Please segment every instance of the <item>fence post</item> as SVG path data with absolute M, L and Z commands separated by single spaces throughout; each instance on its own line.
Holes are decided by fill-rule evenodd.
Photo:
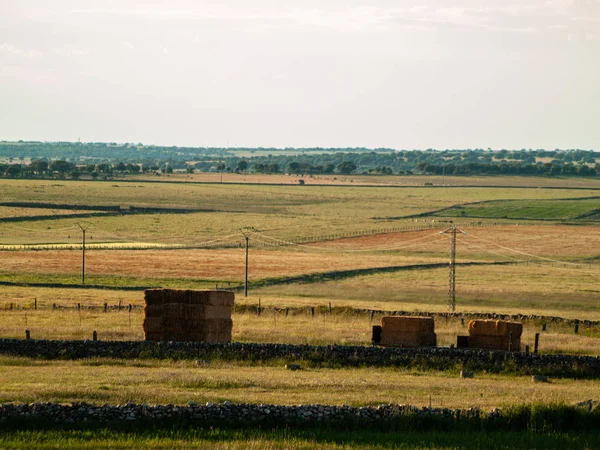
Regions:
M 534 353 L 538 354 L 539 342 L 540 333 L 536 333 L 535 336 L 534 349 Z
M 25 330 L 26 338 L 26 340 L 30 340 L 30 330 Z
M 95 329 L 93 332 L 93 341 L 97 341 L 97 332 Z
M 329 302 L 329 314 L 333 313 L 332 312 L 332 309 L 331 302 Z
M 577 320 L 575 324 L 574 333 L 577 334 L 578 334 L 579 330 L 579 321 Z
M 311 307 L 311 314 L 314 319 L 315 313 L 315 308 L 313 307 Z
M 106 314 L 108 307 L 108 305 L 105 301 L 104 306 L 104 311 Z
M 285 309 L 285 317 L 288 317 L 289 309 L 287 306 Z
M 37 310 L 37 298 L 35 298 L 34 301 L 34 310 Z

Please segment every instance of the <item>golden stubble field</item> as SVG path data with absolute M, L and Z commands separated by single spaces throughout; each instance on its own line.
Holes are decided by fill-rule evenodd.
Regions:
M 449 237 L 438 230 L 424 230 L 382 234 L 297 245 L 280 245 L 285 241 L 267 240 L 257 233 L 250 239 L 273 246 L 256 248 L 251 244 L 249 255 L 249 274 L 253 280 L 275 277 L 280 277 L 348 270 L 418 264 L 441 263 L 448 261 Z M 484 262 L 501 261 L 537 264 L 545 264 L 549 267 L 597 270 L 600 235 L 597 228 L 588 226 L 575 227 L 560 225 L 528 226 L 506 225 L 508 226 L 465 227 L 466 235 L 459 234 L 457 246 L 457 262 Z M 86 273 L 93 275 L 114 275 L 141 278 L 185 278 L 239 282 L 243 280 L 245 265 L 245 250 L 240 243 L 238 248 L 216 249 L 148 250 L 89 250 L 86 254 Z M 23 273 L 56 274 L 78 274 L 81 269 L 81 252 L 77 250 L 58 250 L 54 251 L 1 251 L 0 272 L 15 274 Z

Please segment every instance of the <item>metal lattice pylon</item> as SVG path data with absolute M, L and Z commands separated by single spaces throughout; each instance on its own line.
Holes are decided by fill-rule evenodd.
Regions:
M 450 235 L 450 253 L 449 272 L 448 295 L 448 302 L 447 306 L 449 311 L 455 311 L 456 303 L 456 236 L 458 231 L 463 234 L 467 234 L 466 233 L 457 229 L 455 225 L 453 225 L 447 230 L 441 233 Z

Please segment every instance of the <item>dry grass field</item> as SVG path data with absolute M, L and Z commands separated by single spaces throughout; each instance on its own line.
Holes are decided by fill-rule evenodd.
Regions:
M 517 187 L 539 187 L 600 188 L 600 180 L 593 178 L 569 177 L 532 177 L 510 176 L 455 176 L 417 175 L 407 176 L 395 175 L 391 176 L 381 175 L 313 175 L 301 176 L 277 174 L 238 174 L 225 172 L 223 173 L 170 174 L 162 174 L 160 179 L 164 181 L 196 182 L 209 183 L 248 183 L 271 184 L 298 184 L 300 179 L 304 180 L 306 185 L 343 185 L 348 186 L 359 185 L 392 186 L 422 186 L 429 182 L 435 186 L 494 186 Z M 146 174 L 130 177 L 140 181 L 156 181 L 157 177 L 153 174 Z
M 90 339 L 94 330 L 101 340 L 142 340 L 143 292 L 121 289 L 128 286 L 164 286 L 180 288 L 213 288 L 242 284 L 246 260 L 240 227 L 253 226 L 259 230 L 250 236 L 250 297 L 235 294 L 238 305 L 263 305 L 263 314 L 235 311 L 233 341 L 258 342 L 370 345 L 371 328 L 382 316 L 343 309 L 379 310 L 446 311 L 448 267 L 364 273 L 360 270 L 448 262 L 449 237 L 439 233 L 449 226 L 445 217 L 406 217 L 464 204 L 489 200 L 520 200 L 524 206 L 538 201 L 597 196 L 600 180 L 535 178 L 419 177 L 305 177 L 307 186 L 298 186 L 297 177 L 232 175 L 220 174 L 180 175 L 100 182 L 39 180 L 31 181 L 0 180 L 0 198 L 13 201 L 203 209 L 207 211 L 184 214 L 160 213 L 89 218 L 88 242 L 125 246 L 129 243 L 196 244 L 216 241 L 235 247 L 209 249 L 89 250 L 86 255 L 86 283 L 115 289 L 80 288 L 81 253 L 77 249 L 81 234 L 72 218 L 0 223 L 0 245 L 67 243 L 75 250 L 25 251 L 0 251 L 0 282 L 17 283 L 0 288 L 0 338 L 24 338 L 27 329 L 33 339 Z M 2 401 L 64 401 L 178 403 L 210 401 L 349 404 L 360 405 L 395 402 L 437 406 L 489 408 L 531 401 L 570 403 L 597 397 L 598 381 L 553 380 L 547 384 L 532 384 L 529 378 L 482 374 L 471 380 L 459 380 L 456 374 L 365 368 L 348 370 L 316 369 L 288 372 L 280 365 L 252 367 L 219 363 L 198 367 L 190 362 L 101 360 L 47 361 L 1 357 Z M 563 316 L 567 318 L 600 320 L 600 232 L 595 222 L 511 220 L 491 215 L 480 227 L 476 217 L 460 217 L 458 224 L 469 234 L 457 236 L 457 261 L 487 263 L 483 265 L 457 266 L 457 311 Z M 550 324 L 541 339 L 540 351 L 597 355 L 600 341 L 597 328 L 582 328 L 576 336 L 569 327 Z M 455 343 L 457 334 L 466 334 L 465 324 L 457 320 L 435 320 L 439 346 Z M 0 207 L 0 218 L 63 213 L 48 209 Z M 540 324 L 527 322 L 521 343 L 532 345 Z M 337 234 L 335 239 L 299 244 L 290 244 L 291 240 Z M 389 232 L 392 227 L 437 226 L 433 229 Z M 315 275 L 309 280 L 287 284 L 285 278 Z M 251 285 L 267 280 L 279 282 L 268 287 Z M 332 272 L 349 271 L 344 277 L 331 278 Z M 309 308 L 325 306 L 313 318 Z M 46 287 L 25 286 L 24 283 L 48 283 Z M 557 189 L 531 189 L 548 185 Z M 543 214 L 552 214 L 551 203 Z M 283 313 L 286 307 L 301 309 Z
M 484 374 L 473 379 L 459 379 L 457 374 L 437 374 L 391 369 L 354 368 L 350 369 L 306 369 L 290 373 L 281 366 L 247 366 L 224 363 L 219 363 L 198 367 L 192 362 L 97 360 L 71 361 L 38 361 L 22 358 L 2 357 L 0 361 L 3 382 L 0 388 L 0 401 L 92 401 L 96 403 L 160 403 L 184 404 L 189 401 L 218 403 L 227 400 L 236 403 L 311 404 L 345 404 L 356 406 L 396 403 L 438 407 L 459 408 L 479 407 L 487 410 L 497 407 L 534 401 L 572 403 L 583 398 L 594 398 L 600 387 L 599 380 L 556 380 L 551 383 L 532 384 L 530 377 L 509 377 Z

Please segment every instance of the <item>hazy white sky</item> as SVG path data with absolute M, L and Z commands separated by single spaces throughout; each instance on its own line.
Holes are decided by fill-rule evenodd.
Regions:
M 202 146 L 355 146 L 408 148 L 583 148 L 600 150 L 600 0 L 379 0 L 224 0 L 220 1 L 0 0 L 0 139 L 109 141 Z

